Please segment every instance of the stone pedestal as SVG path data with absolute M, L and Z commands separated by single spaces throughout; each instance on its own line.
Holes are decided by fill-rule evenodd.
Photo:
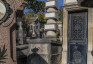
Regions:
M 57 19 L 58 17 L 58 16 L 56 12 L 57 12 L 57 1 L 53 0 L 48 0 L 46 3 L 47 13 L 45 13 L 45 17 L 47 20 L 47 24 L 56 24 L 57 22 L 55 21 L 59 19 Z M 51 30 L 47 30 L 46 33 L 46 37 L 55 37 L 56 39 L 57 36 L 56 31 L 57 33 L 57 29 L 55 29 L 55 31 L 51 29 L 50 28 L 52 27 L 48 28 L 49 29 Z M 46 26 L 45 29 L 46 31 Z M 53 29 L 54 29 L 54 28 L 53 27 Z
M 61 52 L 62 50 L 60 40 L 56 39 L 51 39 L 53 38 L 49 39 L 43 38 L 45 39 L 32 39 L 27 41 L 29 44 L 29 50 L 28 57 L 27 61 L 28 59 L 28 64 L 32 64 L 30 63 L 35 64 L 60 64 L 61 60 Z

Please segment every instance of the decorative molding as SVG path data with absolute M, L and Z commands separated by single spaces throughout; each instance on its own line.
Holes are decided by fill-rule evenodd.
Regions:
M 0 20 L 0 24 L 4 22 L 9 18 L 13 11 L 12 10 L 10 7 L 10 5 L 5 1 L 7 0 L 1 0 L 1 2 L 5 5 L 6 11 L 6 12 L 3 18 L 1 19 Z

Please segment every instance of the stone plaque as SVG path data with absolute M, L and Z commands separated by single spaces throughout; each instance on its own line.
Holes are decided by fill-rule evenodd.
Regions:
M 51 12 L 49 13 L 45 13 L 45 18 L 47 19 L 51 18 L 58 19 L 58 14 L 55 12 Z
M 57 9 L 58 5 L 56 1 L 47 1 L 45 5 L 47 7 L 56 7 Z
M 55 24 L 48 24 L 50 25 L 45 25 L 45 30 L 55 29 Z
M 66 3 L 70 3 L 77 2 L 77 0 L 66 0 Z
M 47 13 L 46 12 L 45 17 L 55 17 L 55 13 L 53 12 L 51 13 Z

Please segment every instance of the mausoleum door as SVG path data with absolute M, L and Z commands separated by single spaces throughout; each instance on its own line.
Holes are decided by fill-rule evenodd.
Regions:
M 68 59 L 67 57 L 68 61 L 68 64 L 87 64 L 87 38 L 88 40 L 87 31 L 87 11 L 80 11 L 76 12 L 69 12 L 68 28 Z

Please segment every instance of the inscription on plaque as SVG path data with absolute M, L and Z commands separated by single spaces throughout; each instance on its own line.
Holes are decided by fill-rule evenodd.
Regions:
M 66 3 L 70 3 L 77 2 L 77 0 L 66 0 Z
M 55 29 L 55 24 L 51 24 L 49 25 L 45 25 L 45 29 Z
M 59 20 L 58 19 L 58 14 L 55 12 L 48 12 L 50 13 L 45 13 L 45 18 L 47 19 L 51 18 Z
M 56 1 L 48 1 L 50 2 L 46 2 L 46 6 L 54 6 L 56 3 Z
M 46 19 L 48 17 L 55 17 L 56 14 L 53 12 L 51 13 L 46 13 L 45 15 Z

